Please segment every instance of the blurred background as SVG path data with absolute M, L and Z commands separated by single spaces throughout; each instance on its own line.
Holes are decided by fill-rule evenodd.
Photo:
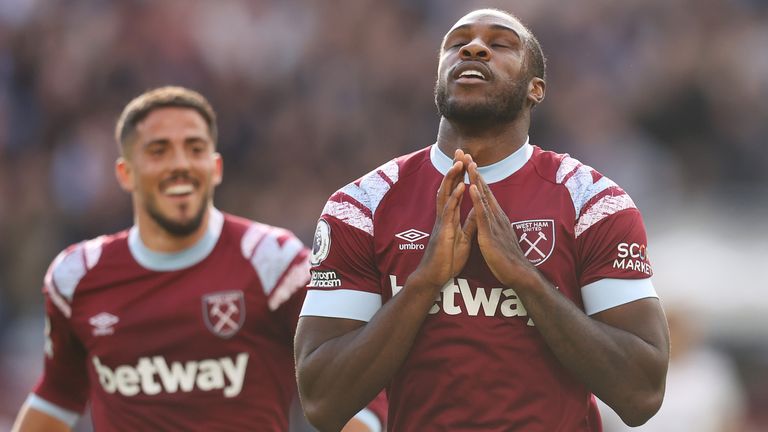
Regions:
M 475 7 L 496 6 L 517 14 L 536 34 L 548 58 L 547 100 L 534 112 L 531 142 L 547 149 L 568 153 L 609 176 L 629 192 L 645 216 L 656 285 L 673 324 L 673 357 L 665 406 L 645 431 L 763 431 L 768 429 L 768 206 L 768 7 L 765 0 L 583 0 L 567 2 L 556 0 L 477 1 L 457 0 L 341 0 L 330 2 L 283 0 L 212 1 L 4 0 L 0 2 L 0 429 L 7 430 L 42 366 L 43 326 L 41 283 L 48 264 L 61 249 L 80 240 L 131 226 L 130 198 L 119 189 L 112 172 L 117 149 L 113 139 L 113 125 L 126 102 L 146 89 L 167 84 L 187 85 L 205 94 L 218 112 L 226 178 L 217 191 L 216 205 L 223 210 L 289 228 L 309 244 L 323 203 L 333 191 L 395 156 L 433 144 L 438 122 L 433 95 L 438 46 L 444 33 L 462 15 Z M 622 431 L 606 410 L 606 432 Z

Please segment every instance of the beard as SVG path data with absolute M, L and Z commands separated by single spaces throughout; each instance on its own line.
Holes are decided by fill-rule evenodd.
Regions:
M 516 81 L 508 80 L 500 91 L 488 95 L 481 101 L 465 102 L 449 99 L 447 82 L 442 80 L 438 79 L 435 86 L 435 103 L 440 115 L 451 121 L 466 123 L 505 123 L 516 119 L 523 108 L 527 95 L 528 76 Z
M 202 202 L 200 207 L 196 214 L 191 219 L 184 221 L 175 221 L 168 218 L 159 210 L 153 198 L 146 201 L 146 210 L 150 217 L 162 228 L 171 235 L 175 237 L 184 237 L 192 234 L 200 227 L 210 200 L 210 193 L 206 193 L 202 198 Z

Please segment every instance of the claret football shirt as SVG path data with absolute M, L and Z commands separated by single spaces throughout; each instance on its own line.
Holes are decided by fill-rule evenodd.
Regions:
M 466 267 L 442 288 L 405 361 L 388 388 L 390 408 L 388 426 L 392 431 L 433 430 L 470 431 L 601 431 L 601 426 L 592 394 L 560 365 L 541 337 L 513 288 L 502 286 L 489 270 L 475 241 Z M 629 196 L 611 180 L 569 156 L 542 150 L 527 143 L 503 161 L 478 169 L 511 222 L 523 253 L 559 291 L 590 315 L 640 298 L 655 297 L 643 219 Z M 434 146 L 394 159 L 331 195 L 319 220 L 311 256 L 312 274 L 301 315 L 370 320 L 380 307 L 399 292 L 423 256 L 435 219 L 435 193 L 453 161 Z M 473 203 L 467 194 L 461 204 L 462 223 Z
M 309 274 L 306 247 L 288 231 L 225 214 L 213 209 L 207 232 L 197 244 L 181 253 L 167 254 L 153 252 L 142 244 L 136 228 L 76 244 L 63 251 L 51 265 L 44 283 L 47 318 L 47 336 L 44 373 L 30 398 L 31 405 L 72 425 L 90 400 L 93 424 L 98 431 L 150 431 L 191 430 L 240 431 L 287 431 L 288 408 L 295 393 L 292 341 Z

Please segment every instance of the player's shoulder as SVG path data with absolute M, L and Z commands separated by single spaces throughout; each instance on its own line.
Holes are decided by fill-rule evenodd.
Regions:
M 269 298 L 268 305 L 271 310 L 275 310 L 292 295 L 306 284 L 309 273 L 308 255 L 309 251 L 293 232 L 287 229 L 259 222 L 225 213 L 224 230 L 235 235 L 239 242 L 239 250 L 242 257 L 249 263 L 260 283 L 263 291 Z
M 52 261 L 46 273 L 44 288 L 48 291 L 56 294 L 71 302 L 74 296 L 75 291 L 82 280 L 88 273 L 96 270 L 107 257 L 128 253 L 127 241 L 128 230 L 112 234 L 104 235 L 70 245 L 60 252 Z
M 607 182 L 611 180 L 594 168 L 569 155 L 568 153 L 559 153 L 549 150 L 545 150 L 535 145 L 531 159 L 536 171 L 540 177 L 553 183 L 566 185 L 571 181 L 571 186 L 575 186 L 574 182 L 581 186 L 588 184 L 597 182 L 603 179 Z
M 239 243 L 241 255 L 249 261 L 255 255 L 261 245 L 262 248 L 269 244 L 274 245 L 281 246 L 285 244 L 297 244 L 301 245 L 301 242 L 293 232 L 285 228 L 271 225 L 228 213 L 223 213 L 224 217 L 223 231 L 226 235 L 231 236 Z
M 346 224 L 371 234 L 373 233 L 373 220 L 379 205 L 385 198 L 401 181 L 417 172 L 425 163 L 429 163 L 429 147 L 411 153 L 394 158 L 372 170 L 356 180 L 344 186 L 331 195 L 323 210 L 322 215 L 335 218 Z
M 117 233 L 99 236 L 70 245 L 57 254 L 51 263 L 48 272 L 63 282 L 67 278 L 80 273 L 84 273 L 95 268 L 101 261 L 103 256 L 118 249 L 127 249 L 127 244 L 128 230 Z
M 537 174 L 544 180 L 556 184 L 562 184 L 565 177 L 575 168 L 583 165 L 580 161 L 572 157 L 566 153 L 560 153 L 549 150 L 545 150 L 539 147 L 534 145 L 531 161 Z
M 533 156 L 534 164 L 539 175 L 549 181 L 561 186 L 569 195 L 572 203 L 575 217 L 575 233 L 577 237 L 588 228 L 610 216 L 626 210 L 633 210 L 637 212 L 636 206 L 629 194 L 612 180 L 592 167 L 567 154 L 561 154 L 536 148 Z
M 431 164 L 431 158 L 430 153 L 433 146 L 430 146 L 399 157 L 395 158 L 394 161 L 398 166 L 400 170 L 399 178 L 403 179 L 416 173 L 427 164 Z

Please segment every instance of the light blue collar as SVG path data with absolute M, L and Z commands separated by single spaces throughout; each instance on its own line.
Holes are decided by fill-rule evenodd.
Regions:
M 207 257 L 211 252 L 218 241 L 222 230 L 224 219 L 223 214 L 215 208 L 211 208 L 207 230 L 199 241 L 190 247 L 179 252 L 167 253 L 152 251 L 144 244 L 140 237 L 137 226 L 133 226 L 129 231 L 128 242 L 129 249 L 133 257 L 141 266 L 154 271 L 170 271 L 179 270 L 193 266 Z
M 510 155 L 502 160 L 493 164 L 486 166 L 478 167 L 479 172 L 487 184 L 495 183 L 508 177 L 520 169 L 530 158 L 533 152 L 533 148 L 527 136 L 525 143 L 520 148 Z M 437 144 L 432 144 L 430 151 L 430 159 L 435 168 L 441 173 L 445 175 L 453 164 L 453 159 L 444 154 L 438 147 Z M 465 175 L 465 183 L 469 183 L 468 175 Z

